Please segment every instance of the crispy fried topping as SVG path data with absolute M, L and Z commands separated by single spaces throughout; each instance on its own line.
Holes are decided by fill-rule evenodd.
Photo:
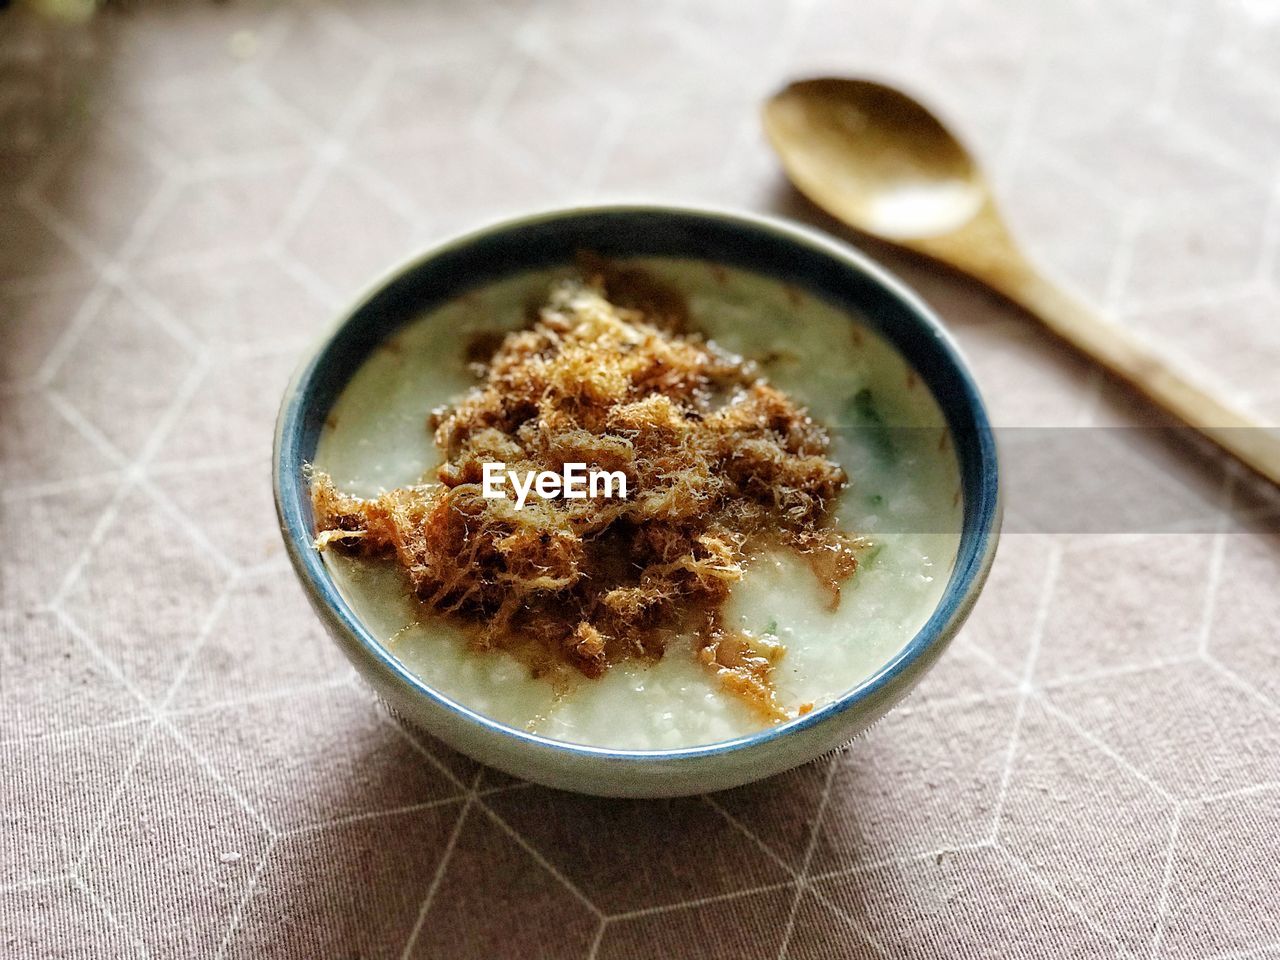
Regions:
M 701 661 L 720 675 L 725 687 L 774 720 L 788 715 L 777 703 L 770 676 L 783 650 L 777 640 L 723 629 L 719 612 L 755 550 L 778 544 L 804 554 L 836 605 L 841 583 L 854 572 L 863 541 L 832 528 L 829 513 L 847 478 L 828 456 L 829 438 L 804 410 L 764 380 L 756 366 L 695 335 L 676 332 L 686 321 L 681 299 L 640 275 L 599 270 L 590 281 L 559 285 L 530 328 L 507 335 L 482 365 L 483 380 L 454 406 L 433 413 L 434 438 L 445 458 L 433 481 L 364 499 L 344 495 L 318 470 L 311 479 L 319 549 L 332 546 L 364 556 L 392 556 L 406 570 L 416 596 L 430 610 L 465 626 L 477 646 L 515 651 L 540 673 L 565 662 L 593 678 L 624 658 L 658 658 L 676 636 L 693 634 Z M 626 499 L 546 499 L 531 495 L 520 510 L 512 499 L 482 496 L 483 464 L 496 461 L 515 471 L 561 471 L 567 462 L 626 474 Z

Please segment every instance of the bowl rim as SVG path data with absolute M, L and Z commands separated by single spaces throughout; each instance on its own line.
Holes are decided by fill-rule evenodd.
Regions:
M 859 250 L 816 229 L 768 215 L 704 205 L 649 203 L 601 203 L 549 209 L 515 217 L 507 217 L 458 233 L 397 264 L 364 289 L 307 351 L 287 386 L 277 417 L 272 458 L 273 492 L 279 526 L 289 559 L 316 612 L 334 628 L 347 651 L 378 671 L 382 681 L 400 687 L 486 732 L 565 756 L 665 765 L 671 762 L 737 754 L 825 724 L 869 701 L 887 695 L 932 653 L 938 654 L 968 616 L 994 559 L 1002 512 L 996 443 L 984 402 L 957 343 L 922 299 L 893 274 Z M 929 333 L 948 362 L 972 422 L 980 462 L 973 517 L 967 509 L 960 529 L 977 528 L 966 550 L 963 536 L 947 585 L 928 619 L 884 665 L 836 698 L 790 721 L 727 740 L 692 746 L 642 750 L 605 747 L 568 742 L 521 730 L 479 713 L 438 690 L 405 666 L 371 633 L 341 595 L 317 550 L 303 503 L 310 501 L 303 488 L 303 463 L 296 448 L 306 404 L 321 362 L 334 338 L 386 288 L 445 253 L 460 251 L 485 238 L 538 224 L 594 215 L 666 215 L 717 220 L 807 247 L 871 281 L 896 300 Z M 920 371 L 923 382 L 929 384 L 930 372 Z

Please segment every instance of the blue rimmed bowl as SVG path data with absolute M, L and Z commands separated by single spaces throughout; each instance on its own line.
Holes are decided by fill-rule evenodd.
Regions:
M 320 618 L 351 661 L 395 713 L 471 757 L 516 776 L 564 789 L 610 796 L 671 796 L 723 789 L 772 775 L 820 756 L 858 736 L 902 699 L 939 657 L 972 609 L 994 557 L 1000 526 L 997 456 L 985 407 L 961 356 L 928 307 L 896 279 L 857 251 L 809 230 L 768 218 L 709 210 L 650 206 L 613 206 L 551 212 L 489 226 L 447 243 L 395 269 L 346 314 L 300 370 L 286 392 L 277 423 L 274 456 L 274 493 L 281 531 L 294 568 Z M 963 517 L 957 557 L 938 604 L 920 631 L 880 670 L 833 701 L 793 721 L 734 740 L 690 748 L 644 751 L 604 749 L 555 741 L 493 721 L 448 698 L 406 667 L 370 632 L 344 600 L 320 555 L 312 547 L 314 528 L 304 468 L 314 456 L 325 421 L 346 384 L 376 347 L 422 313 L 513 274 L 569 264 L 585 248 L 607 257 L 662 256 L 704 260 L 738 268 L 796 287 L 860 318 L 892 344 L 933 393 L 949 424 L 959 464 Z

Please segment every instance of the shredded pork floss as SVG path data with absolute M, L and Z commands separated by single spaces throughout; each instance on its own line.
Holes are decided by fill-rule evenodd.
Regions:
M 502 648 L 524 659 L 535 673 L 555 679 L 575 671 L 594 679 L 624 658 L 659 658 L 677 636 L 693 636 L 696 654 L 730 691 L 773 720 L 789 716 L 776 699 L 771 674 L 784 649 L 775 636 L 728 629 L 721 620 L 724 601 L 758 550 L 781 547 L 803 554 L 835 605 L 865 541 L 834 528 L 830 515 L 847 476 L 828 456 L 829 436 L 802 408 L 767 382 L 756 365 L 682 329 L 686 317 L 679 298 L 636 272 L 601 267 L 584 279 L 557 285 L 529 328 L 506 335 L 486 362 L 475 364 L 481 381 L 452 407 L 433 412 L 430 425 L 444 461 L 431 480 L 364 499 L 345 495 L 317 470 L 311 487 L 320 547 L 392 559 L 403 567 L 417 599 L 432 613 L 462 624 L 478 649 Z M 516 471 L 562 471 L 565 462 L 626 474 L 627 498 L 547 499 L 531 495 L 520 510 L 512 499 L 482 496 L 482 464 L 497 461 Z

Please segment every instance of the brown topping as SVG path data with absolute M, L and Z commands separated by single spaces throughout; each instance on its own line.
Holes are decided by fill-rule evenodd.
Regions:
M 828 609 L 833 611 L 838 608 L 841 596 L 841 586 L 857 569 L 860 551 L 866 547 L 866 541 L 837 531 L 827 529 L 797 534 L 791 542 L 806 558 L 813 572 L 828 595 Z
M 483 376 L 483 369 L 501 346 L 504 338 L 501 332 L 494 330 L 477 332 L 469 338 L 465 350 L 465 358 L 468 363 L 482 368 L 480 371 Z
M 333 544 L 365 556 L 392 556 L 405 568 L 417 597 L 430 609 L 467 627 L 477 646 L 515 651 L 540 674 L 567 663 L 593 678 L 626 657 L 657 658 L 676 635 L 693 633 L 702 659 L 728 688 L 774 720 L 785 715 L 774 695 L 770 674 L 783 648 L 774 640 L 722 629 L 718 613 L 755 549 L 777 543 L 804 554 L 836 605 L 841 583 L 853 573 L 862 542 L 829 526 L 829 510 L 845 483 L 844 471 L 827 457 L 828 436 L 802 409 L 760 377 L 757 367 L 694 335 L 675 334 L 687 321 L 682 299 L 639 271 L 597 270 L 592 283 L 560 286 L 531 328 L 505 336 L 484 367 L 483 381 L 454 406 L 434 413 L 435 441 L 446 457 L 433 482 L 397 489 L 368 500 L 342 495 L 324 473 L 313 475 L 312 490 L 320 548 Z M 545 499 L 532 494 L 518 510 L 513 498 L 485 499 L 481 487 L 483 464 L 500 461 L 511 471 L 561 471 L 566 462 L 626 475 L 627 498 Z
M 654 325 L 669 333 L 677 333 L 685 330 L 688 322 L 688 309 L 686 298 L 677 290 L 655 278 L 652 273 L 643 269 L 625 267 L 591 252 L 583 252 L 578 257 L 578 266 L 583 276 L 591 278 L 601 294 L 614 306 L 641 313 L 647 323 Z M 722 269 L 720 282 L 724 282 Z
M 778 702 L 772 682 L 772 673 L 775 665 L 785 652 L 784 647 L 774 638 L 753 635 L 745 631 L 728 631 L 714 627 L 707 635 L 699 653 L 700 661 L 716 670 L 723 685 L 771 721 L 785 719 L 789 716 Z

